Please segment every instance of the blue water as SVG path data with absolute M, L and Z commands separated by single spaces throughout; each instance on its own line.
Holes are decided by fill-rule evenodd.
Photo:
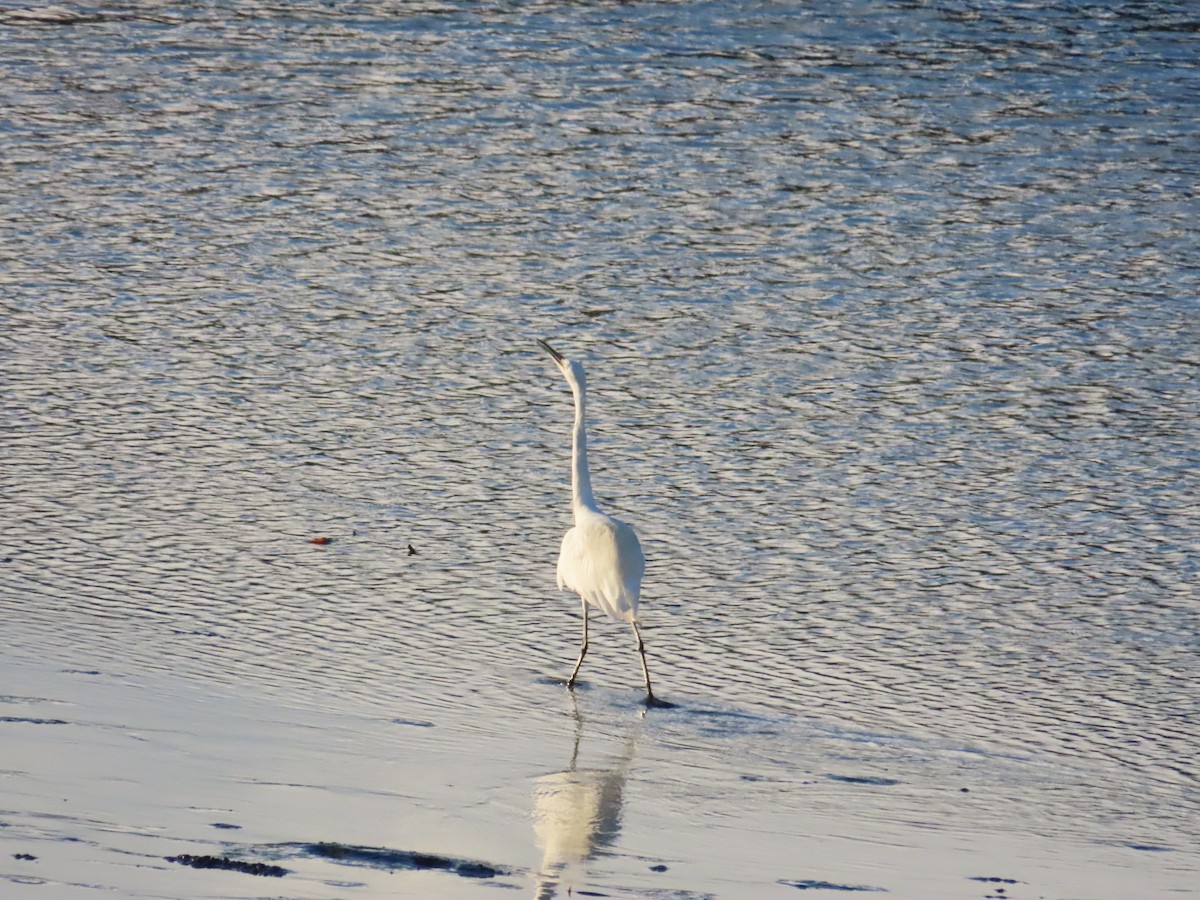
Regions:
M 685 711 L 648 719 L 640 757 L 658 783 L 679 785 L 676 857 L 697 859 L 707 840 L 681 823 L 689 807 L 750 819 L 815 778 L 897 780 L 912 787 L 912 810 L 929 808 L 960 763 L 1006 787 L 997 831 L 1038 839 L 1171 848 L 1183 870 L 1196 861 L 1200 535 L 1200 115 L 1200 19 L 1188 3 L 420 4 L 358 3 L 0 7 L 0 488 L 5 518 L 0 607 L 13 656 L 125 678 L 168 672 L 195 686 L 422 723 L 472 725 L 500 746 L 510 713 L 567 746 L 578 719 L 548 679 L 568 674 L 579 630 L 576 602 L 553 589 L 558 540 L 567 526 L 569 395 L 535 337 L 588 365 L 593 476 L 600 504 L 638 527 L 649 558 L 642 617 L 655 683 Z M 615 745 L 626 746 L 618 698 L 640 681 L 626 631 L 598 625 L 583 676 Z M 888 886 L 888 872 L 782 868 L 766 882 Z M 713 759 L 689 750 L 711 739 L 746 765 L 751 781 L 710 794 Z M 681 873 L 674 890 L 754 897 L 749 870 L 729 862 L 733 892 Z M 1173 885 L 1132 864 L 1145 897 Z M 475 745 L 443 738 L 466 760 Z M 506 774 L 528 749 L 508 750 Z

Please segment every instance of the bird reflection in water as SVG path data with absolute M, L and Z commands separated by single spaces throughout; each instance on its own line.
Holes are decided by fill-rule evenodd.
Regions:
M 575 722 L 574 744 L 568 769 L 536 778 L 533 799 L 533 823 L 538 846 L 543 850 L 542 862 L 537 874 L 536 899 L 545 900 L 558 896 L 569 896 L 583 881 L 586 873 L 583 863 L 614 844 L 620 832 L 623 796 L 626 778 L 632 766 L 644 711 L 630 731 L 622 751 L 607 758 L 606 765 L 595 768 L 581 768 L 577 766 L 585 722 L 576 705 L 573 711 Z

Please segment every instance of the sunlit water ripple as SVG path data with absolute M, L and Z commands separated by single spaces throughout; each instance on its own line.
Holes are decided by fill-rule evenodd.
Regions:
M 648 555 L 644 618 L 652 668 L 667 696 L 920 746 L 1079 767 L 1050 829 L 1132 818 L 1150 839 L 1178 847 L 1195 838 L 1200 701 L 1195 685 L 1200 636 L 1200 373 L 1197 30 L 1186 4 L 865 4 L 856 15 L 837 4 L 427 5 L 365 3 L 164 7 L 0 9 L 5 122 L 0 129 L 0 292 L 5 532 L 0 607 L 19 647 L 50 657 L 88 647 L 123 671 L 163 670 L 295 696 L 316 690 L 371 709 L 474 716 L 509 703 L 515 685 L 565 673 L 574 655 L 579 611 L 553 584 L 558 540 L 567 525 L 569 394 L 532 339 L 544 336 L 589 366 L 594 480 L 603 505 L 637 525 Z M 594 684 L 637 686 L 636 662 L 625 631 L 599 627 L 586 675 Z M 786 769 L 788 739 L 760 751 Z

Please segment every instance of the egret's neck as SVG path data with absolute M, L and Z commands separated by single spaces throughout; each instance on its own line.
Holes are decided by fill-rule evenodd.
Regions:
M 572 506 L 577 517 L 580 510 L 598 511 L 592 491 L 587 455 L 585 420 L 585 390 L 572 385 L 575 404 L 575 416 L 573 430 L 572 469 Z

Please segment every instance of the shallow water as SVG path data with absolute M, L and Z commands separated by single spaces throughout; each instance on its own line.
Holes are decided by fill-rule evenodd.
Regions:
M 838 4 L 414 5 L 363 4 L 1 9 L 0 411 L 6 527 L 0 577 L 6 643 L 0 712 L 0 876 L 16 890 L 139 896 L 477 896 L 500 884 L 543 895 L 774 897 L 870 886 L 904 897 L 1173 897 L 1197 884 L 1200 601 L 1200 360 L 1196 26 L 1187 5 Z M 593 476 L 601 504 L 638 527 L 648 558 L 643 613 L 651 670 L 674 709 L 642 709 L 637 658 L 626 630 L 598 623 L 577 696 L 560 687 L 577 650 L 579 609 L 554 589 L 554 564 L 567 510 L 569 394 L 535 337 L 588 365 Z M 277 882 L 163 862 L 183 852 L 279 862 L 293 872 Z M 397 864 L 406 852 L 495 867 L 489 880 Z M 303 850 L 322 841 L 389 852 L 336 861 Z

